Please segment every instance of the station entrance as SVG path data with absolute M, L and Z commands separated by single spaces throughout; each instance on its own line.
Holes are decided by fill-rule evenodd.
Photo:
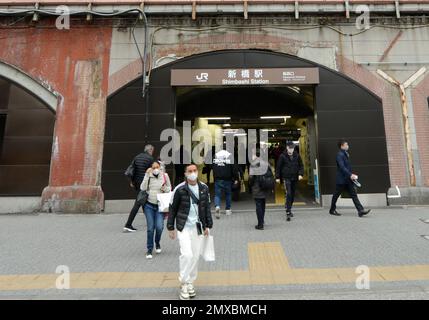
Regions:
M 191 122 L 194 129 L 203 126 L 234 130 L 264 129 L 269 131 L 269 145 L 274 146 L 287 140 L 296 141 L 299 151 L 305 162 L 305 178 L 300 189 L 301 197 L 296 200 L 311 205 L 317 198 L 324 207 L 328 203 L 335 189 L 337 141 L 342 138 L 349 140 L 354 171 L 358 173 L 362 186 L 358 193 L 366 198 L 366 203 L 380 203 L 380 199 L 386 202 L 386 194 L 390 186 L 390 179 L 382 101 L 368 89 L 343 74 L 313 62 L 295 56 L 266 50 L 246 49 L 234 49 L 202 53 L 179 59 L 151 70 L 147 95 L 142 97 L 142 77 L 136 79 L 108 97 L 102 172 L 102 189 L 107 200 L 135 198 L 135 192 L 129 188 L 124 172 L 134 156 L 142 151 L 145 144 L 153 144 L 158 153 L 167 142 L 160 139 L 162 131 L 168 128 L 179 128 L 184 119 Z M 175 165 L 167 165 L 169 176 L 175 177 Z M 249 79 L 247 70 L 259 76 L 263 73 L 264 77 Z M 283 193 L 279 190 L 271 203 L 279 203 L 275 200 Z M 319 78 L 314 82 L 315 73 Z M 215 120 L 216 116 L 225 120 Z M 238 78 L 229 79 L 230 75 Z
M 266 132 L 269 164 L 275 174 L 278 157 L 285 149 L 286 141 L 293 141 L 304 163 L 304 179 L 298 183 L 295 205 L 300 206 L 312 206 L 321 203 L 315 197 L 315 182 L 314 175 L 316 168 L 317 150 L 314 111 L 314 86 L 304 86 L 210 87 L 201 88 L 191 87 L 178 87 L 176 93 L 176 116 L 175 127 L 183 137 L 183 124 L 187 122 L 191 124 L 193 132 L 200 129 L 206 129 L 212 138 L 213 151 L 210 158 L 214 158 L 215 154 L 214 146 L 217 135 L 222 135 L 223 144 L 226 145 L 227 135 L 232 135 L 234 139 L 234 154 L 233 158 L 239 172 L 240 180 L 233 188 L 233 202 L 234 208 L 247 209 L 254 206 L 248 183 L 249 163 L 247 148 L 249 130 L 254 129 L 257 134 Z M 214 178 L 210 163 L 199 164 L 200 180 L 209 185 L 212 194 L 214 194 Z M 277 183 L 275 191 L 267 201 L 268 206 L 284 206 L 284 186 Z M 183 180 L 183 165 L 174 165 L 174 172 L 176 184 Z M 239 144 L 246 146 L 246 161 L 240 161 L 237 156 Z M 194 141 L 194 146 L 199 142 Z

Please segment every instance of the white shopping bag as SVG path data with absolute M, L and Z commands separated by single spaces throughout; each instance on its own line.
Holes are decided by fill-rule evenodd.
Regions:
M 168 212 L 169 210 L 170 201 L 173 194 L 173 192 L 170 192 L 166 193 L 158 193 L 157 196 L 159 211 L 162 212 Z
M 201 255 L 206 262 L 210 262 L 215 261 L 215 257 L 214 242 L 212 234 L 207 236 L 203 236 L 201 247 Z

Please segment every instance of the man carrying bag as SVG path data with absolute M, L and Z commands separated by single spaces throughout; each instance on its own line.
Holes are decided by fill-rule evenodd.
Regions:
M 209 229 L 213 227 L 213 222 L 210 207 L 210 198 L 208 186 L 198 181 L 198 169 L 196 165 L 190 164 L 185 167 L 185 174 L 186 180 L 177 186 L 173 192 L 172 202 L 170 206 L 170 211 L 167 223 L 167 228 L 170 234 L 170 238 L 175 239 L 177 230 L 177 236 L 180 246 L 180 252 L 179 263 L 180 267 L 179 280 L 181 284 L 179 297 L 184 301 L 197 296 L 193 284 L 197 277 L 199 259 L 202 252 L 202 246 L 207 247 L 204 243 L 204 238 L 209 237 Z

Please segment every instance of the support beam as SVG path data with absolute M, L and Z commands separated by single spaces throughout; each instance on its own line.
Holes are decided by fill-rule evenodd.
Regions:
M 401 17 L 400 10 L 399 0 L 395 0 L 395 4 L 396 16 L 398 19 Z
M 192 20 L 196 20 L 196 1 L 193 1 L 192 6 Z
M 297 1 L 295 1 L 295 19 L 297 19 L 298 21 L 299 17 L 299 2 Z
M 145 8 L 145 3 L 146 2 L 142 1 L 139 6 L 140 9 L 143 13 Z M 143 14 L 141 13 L 139 13 L 139 20 L 143 20 Z
M 87 13 L 86 18 L 87 21 L 92 21 L 93 17 L 94 16 L 90 13 Z M 89 11 L 92 11 L 92 3 L 88 3 L 87 10 L 87 11 L 91 12 Z
M 33 14 L 32 20 L 33 22 L 37 22 L 39 19 L 39 13 L 35 11 Z M 34 9 L 39 10 L 40 5 L 38 4 L 40 3 L 35 3 L 34 8 Z
M 350 19 L 350 7 L 349 0 L 345 0 L 345 4 L 346 18 L 349 19 Z

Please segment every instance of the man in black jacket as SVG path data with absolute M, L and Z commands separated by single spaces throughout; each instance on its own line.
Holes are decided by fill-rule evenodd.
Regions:
M 238 167 L 231 158 L 231 154 L 226 150 L 221 150 L 215 154 L 215 158 L 212 167 L 213 172 L 215 187 L 215 215 L 218 220 L 220 217 L 220 209 L 222 193 L 223 191 L 225 194 L 225 211 L 226 215 L 231 215 L 232 186 L 234 182 L 234 184 L 238 184 Z
M 131 176 L 130 186 L 136 190 L 136 198 L 140 190 L 140 187 L 143 180 L 146 172 L 151 166 L 155 160 L 153 157 L 154 151 L 154 147 L 149 144 L 144 147 L 144 152 L 139 154 L 133 159 L 132 164 L 134 170 L 132 178 Z M 134 232 L 137 230 L 132 225 L 133 222 L 141 206 L 136 199 L 132 208 L 127 221 L 123 229 L 125 233 L 126 232 Z
M 303 163 L 301 158 L 299 154 L 295 150 L 295 144 L 292 142 L 288 142 L 286 149 L 280 156 L 277 163 L 276 172 L 276 177 L 278 184 L 283 179 L 285 188 L 286 196 L 286 200 L 285 205 L 287 217 L 287 221 L 291 221 L 290 220 L 292 216 L 293 218 L 292 207 L 294 200 L 297 181 L 303 179 L 304 171 Z
M 180 299 L 185 300 L 195 297 L 196 293 L 193 284 L 197 277 L 201 245 L 201 239 L 200 234 L 209 235 L 209 230 L 213 225 L 210 207 L 210 196 L 208 186 L 198 181 L 198 167 L 194 164 L 190 164 L 185 167 L 185 176 L 186 180 L 177 186 L 173 192 L 172 201 L 170 205 L 170 210 L 167 223 L 167 227 L 171 239 L 176 239 L 176 230 L 179 241 L 181 254 L 179 260 L 180 268 L 179 281 L 181 282 Z

